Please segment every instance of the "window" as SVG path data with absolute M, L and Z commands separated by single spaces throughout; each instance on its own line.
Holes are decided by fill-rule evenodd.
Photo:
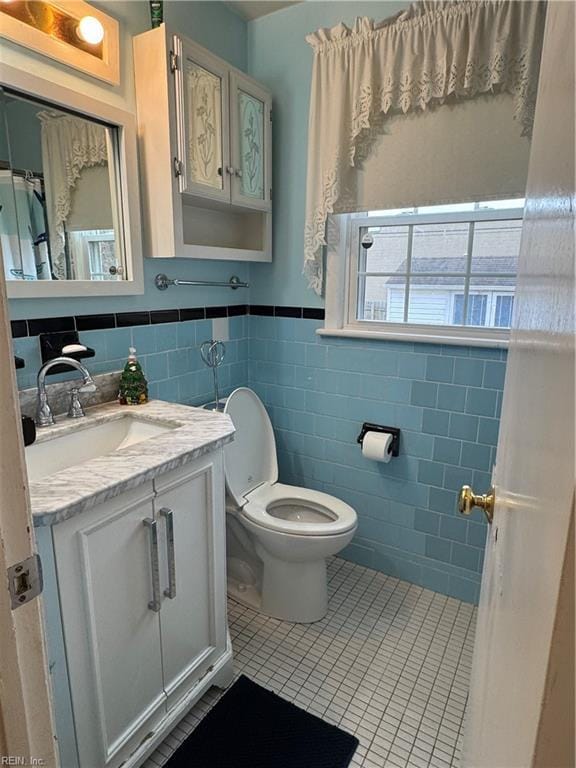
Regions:
M 464 294 L 456 294 L 454 298 L 454 307 L 452 324 L 457 325 L 465 325 L 482 326 L 486 325 L 486 313 L 488 298 L 488 293 L 480 294 L 477 293 L 468 295 L 467 313 L 466 322 L 463 321 L 465 298 Z
M 514 296 L 510 295 L 501 295 L 496 297 L 495 316 L 494 327 L 510 327 L 512 318 L 512 312 L 514 301 Z
M 348 215 L 348 311 L 341 326 L 351 330 L 399 334 L 407 332 L 431 335 L 503 339 L 503 333 L 511 324 L 522 223 L 524 199 L 507 200 L 401 209 Z
M 92 239 L 88 239 L 90 280 L 111 280 L 116 279 L 117 269 L 117 263 L 115 251 L 115 243 L 112 232 L 112 238 L 106 239 L 105 237 Z
M 73 274 L 75 278 L 94 281 L 114 281 L 122 279 L 123 271 L 118 259 L 114 230 L 101 230 L 75 230 L 67 233 L 67 244 L 68 268 L 69 274 Z

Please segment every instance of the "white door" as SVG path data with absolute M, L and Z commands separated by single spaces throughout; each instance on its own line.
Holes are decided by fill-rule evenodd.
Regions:
M 515 313 L 508 360 L 500 436 L 494 479 L 496 499 L 494 519 L 489 533 L 482 585 L 468 715 L 464 743 L 464 765 L 473 768 L 573 767 L 569 745 L 573 737 L 573 714 L 568 701 L 573 679 L 568 659 L 574 650 L 562 622 L 570 623 L 570 615 L 557 610 L 560 601 L 564 602 L 572 580 L 562 581 L 574 500 L 574 13 L 573 3 L 549 3 L 530 164 Z M 557 674 L 557 654 L 566 649 L 566 667 Z M 573 615 L 574 598 L 565 602 Z
M 176 72 L 176 98 L 180 160 L 183 166 L 175 170 L 180 176 L 180 192 L 229 203 L 232 170 L 230 166 L 228 85 L 229 71 L 225 64 L 200 46 L 175 36 L 173 43 L 180 63 Z
M 159 604 L 154 607 L 154 556 L 159 551 L 154 541 L 152 483 L 147 483 L 108 502 L 56 525 L 53 530 L 63 624 L 76 732 L 81 766 L 119 766 L 135 749 L 166 713 L 166 698 L 163 687 L 160 641 Z
M 57 765 L 57 749 L 51 717 L 49 678 L 44 644 L 41 597 L 30 600 L 13 609 L 8 586 L 7 569 L 32 556 L 35 551 L 34 530 L 28 494 L 10 327 L 8 315 L 2 256 L 2 244 L 0 244 L 0 529 L 0 761 L 10 755 L 29 764 L 31 758 L 37 758 L 39 764 L 52 768 Z
M 233 168 L 232 189 L 232 204 L 270 212 L 272 204 L 272 157 L 271 153 L 272 141 L 272 130 L 271 126 L 272 106 L 271 95 L 249 77 L 233 72 L 230 75 L 230 122 L 231 164 Z
M 164 683 L 169 709 L 177 704 L 206 672 L 216 658 L 222 655 L 226 646 L 226 610 L 224 502 L 223 472 L 221 451 L 216 451 L 183 468 L 157 478 L 155 484 L 157 495 L 154 502 L 156 519 L 165 522 L 161 538 L 162 566 L 162 606 L 160 614 Z

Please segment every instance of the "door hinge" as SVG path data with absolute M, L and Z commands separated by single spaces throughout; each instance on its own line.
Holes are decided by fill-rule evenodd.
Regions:
M 269 191 L 270 193 L 270 200 L 272 200 L 272 189 L 271 187 Z
M 173 157 L 173 164 L 174 174 L 177 178 L 183 175 L 183 163 L 177 157 Z
M 39 554 L 35 554 L 30 557 L 9 567 L 7 570 L 9 590 L 11 598 L 11 607 L 14 609 L 31 601 L 41 593 L 43 588 L 43 581 L 41 560 Z
M 273 113 L 271 109 L 270 111 L 270 122 L 274 121 L 273 120 Z
M 174 73 L 179 69 L 179 58 L 177 54 L 176 54 L 172 51 L 170 51 L 170 70 L 173 74 Z

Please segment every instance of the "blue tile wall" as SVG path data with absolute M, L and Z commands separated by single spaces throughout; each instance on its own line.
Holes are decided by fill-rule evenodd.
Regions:
M 457 492 L 465 482 L 481 490 L 488 489 L 495 455 L 505 371 L 505 351 L 491 349 L 320 337 L 315 332 L 323 321 L 287 317 L 243 316 L 229 318 L 230 339 L 220 376 L 221 390 L 225 395 L 237 386 L 250 385 L 265 402 L 275 428 L 281 481 L 322 490 L 344 499 L 356 509 L 360 521 L 356 537 L 341 556 L 468 602 L 477 601 L 487 527 L 481 514 L 475 511 L 469 519 L 460 518 L 456 509 Z M 151 397 L 198 406 L 212 398 L 212 376 L 200 360 L 199 344 L 212 336 L 211 320 L 192 321 L 81 332 L 81 341 L 97 351 L 96 357 L 86 361 L 93 374 L 121 369 L 130 345 L 135 346 L 150 384 Z M 386 465 L 364 459 L 356 439 L 364 420 L 398 426 L 402 431 L 400 456 Z M 17 372 L 19 388 L 34 386 L 40 359 L 37 336 L 14 339 L 14 353 L 26 360 L 26 368 Z
M 213 383 L 212 374 L 201 361 L 199 347 L 202 342 L 212 337 L 212 320 L 199 320 L 182 322 L 80 332 L 80 342 L 96 350 L 96 356 L 84 361 L 92 374 L 99 374 L 123 369 L 130 345 L 136 347 L 138 357 L 148 380 L 150 397 L 192 405 L 200 405 L 213 399 Z M 222 394 L 227 394 L 238 386 L 246 385 L 248 374 L 248 337 L 249 320 L 247 316 L 229 317 L 229 340 L 226 344 L 226 355 L 224 363 L 219 370 L 219 383 Z M 35 386 L 37 373 L 41 363 L 38 336 L 13 339 L 14 354 L 25 359 L 26 367 L 17 371 L 18 387 L 22 389 Z M 70 374 L 49 377 L 49 381 L 70 378 Z
M 477 602 L 487 526 L 477 511 L 468 519 L 461 518 L 456 509 L 457 492 L 463 483 L 487 490 L 494 459 L 505 370 L 505 351 L 490 349 L 321 337 L 315 333 L 322 321 L 285 318 L 249 316 L 249 384 L 265 402 L 275 428 L 281 481 L 322 490 L 344 499 L 358 511 L 359 525 L 356 537 L 341 555 L 351 560 L 469 602 Z M 364 459 L 356 439 L 364 420 L 401 427 L 401 455 L 385 465 Z

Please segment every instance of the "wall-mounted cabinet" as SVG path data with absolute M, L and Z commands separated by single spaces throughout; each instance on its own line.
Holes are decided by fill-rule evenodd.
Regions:
M 144 205 L 145 254 L 154 257 L 179 257 L 232 260 L 271 261 L 271 113 L 271 96 L 261 85 L 192 41 L 172 34 L 163 25 L 134 39 L 141 169 Z

